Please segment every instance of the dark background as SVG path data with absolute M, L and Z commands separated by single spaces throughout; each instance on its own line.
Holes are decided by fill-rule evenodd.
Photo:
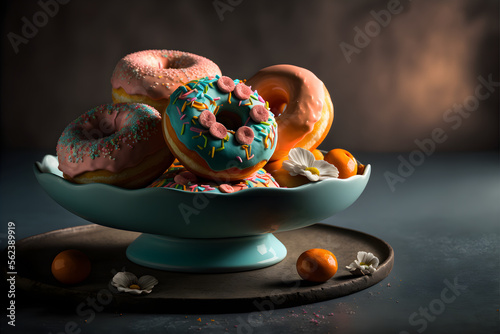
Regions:
M 360 153 L 359 159 L 374 166 L 369 183 L 359 200 L 350 208 L 322 222 L 327 224 L 362 231 L 387 241 L 395 250 L 395 266 L 387 279 L 369 289 L 336 300 L 269 312 L 220 314 L 147 314 L 100 312 L 92 323 L 64 303 L 57 309 L 48 308 L 45 298 L 29 292 L 27 305 L 18 300 L 16 328 L 7 327 L 6 321 L 0 321 L 0 333 L 60 333 L 73 320 L 84 333 L 194 333 L 240 332 L 249 324 L 254 334 L 307 332 L 336 333 L 415 333 L 420 327 L 409 321 L 411 315 L 441 298 L 445 280 L 457 280 L 468 287 L 445 311 L 428 324 L 425 333 L 499 333 L 499 222 L 500 217 L 499 138 L 499 87 L 455 129 L 442 119 L 448 109 L 472 99 L 480 76 L 499 81 L 499 0 L 465 1 L 401 0 L 402 12 L 391 17 L 390 23 L 348 62 L 339 47 L 342 42 L 353 44 L 357 28 L 364 30 L 374 19 L 370 12 L 385 10 L 390 1 L 243 1 L 224 13 L 222 22 L 211 0 L 197 1 L 95 1 L 73 0 L 61 7 L 16 54 L 7 37 L 9 33 L 21 34 L 24 17 L 30 22 L 41 9 L 37 1 L 2 1 L 1 103 L 0 206 L 0 250 L 7 244 L 7 221 L 16 222 L 16 240 L 50 231 L 90 223 L 61 207 L 47 195 L 33 177 L 33 162 L 41 160 L 44 154 L 54 154 L 58 137 L 68 123 L 87 110 L 99 104 L 111 102 L 110 77 L 116 62 L 128 53 L 151 48 L 180 49 L 205 56 L 216 62 L 225 74 L 235 78 L 248 78 L 261 68 L 272 64 L 289 63 L 308 68 L 324 81 L 332 96 L 335 107 L 335 121 L 323 148 L 342 147 Z M 401 172 L 401 160 L 419 156 L 408 152 L 416 149 L 415 140 L 429 140 L 431 132 L 441 127 L 448 139 L 435 147 L 441 151 L 410 171 Z M 386 176 L 388 172 L 401 178 L 392 188 Z M 326 315 L 323 319 L 315 318 L 314 314 Z M 240 0 L 222 0 L 236 4 Z
M 499 146 L 499 87 L 457 126 L 443 119 L 446 110 L 466 101 L 475 93 L 479 75 L 499 82 L 499 1 L 461 1 L 401 0 L 401 13 L 391 15 L 389 24 L 378 25 L 370 12 L 386 10 L 391 1 L 280 1 L 220 0 L 229 8 L 217 10 L 213 1 L 88 1 L 74 0 L 58 7 L 56 14 L 43 16 L 41 5 L 36 1 L 3 1 L 1 127 L 2 146 L 7 149 L 28 148 L 44 149 L 53 155 L 59 135 L 68 123 L 87 110 L 97 105 L 111 102 L 110 78 L 115 65 L 125 54 L 146 49 L 176 49 L 203 55 L 218 64 L 224 74 L 236 78 L 248 78 L 261 68 L 273 64 L 288 63 L 304 67 L 312 71 L 325 83 L 331 94 L 335 109 L 335 117 L 332 129 L 321 148 L 341 147 L 355 151 L 410 151 L 418 148 L 414 141 L 429 138 L 434 128 L 442 128 L 447 136 L 446 142 L 436 145 L 437 150 L 496 150 Z M 358 29 L 365 31 L 367 24 L 372 30 L 369 44 L 352 53 L 349 62 L 339 46 L 343 42 L 354 46 Z M 15 51 L 8 37 L 10 32 L 21 36 L 26 20 L 32 23 L 38 18 L 40 25 L 38 31 Z

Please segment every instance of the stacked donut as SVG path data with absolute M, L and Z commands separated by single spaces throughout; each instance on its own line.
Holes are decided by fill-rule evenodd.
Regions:
M 190 191 L 213 191 L 229 193 L 255 187 L 280 187 L 268 172 L 280 169 L 291 149 L 299 147 L 313 152 L 328 133 L 333 120 L 333 106 L 324 84 L 311 71 L 291 65 L 276 65 L 261 70 L 247 81 L 223 76 L 218 66 L 207 58 L 185 52 L 166 50 L 148 50 L 129 54 L 118 62 L 111 78 L 113 103 L 96 107 L 83 114 L 65 128 L 58 142 L 57 149 L 59 168 L 66 179 L 76 183 L 104 183 L 125 188 L 164 187 Z

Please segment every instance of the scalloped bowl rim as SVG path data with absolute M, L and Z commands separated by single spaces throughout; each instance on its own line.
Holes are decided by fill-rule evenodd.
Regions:
M 33 167 L 36 178 L 43 188 L 56 202 L 69 211 L 91 222 L 114 228 L 173 237 L 190 238 L 218 238 L 246 236 L 279 231 L 285 231 L 307 226 L 327 218 L 347 208 L 357 200 L 368 183 L 371 167 L 367 164 L 363 174 L 344 179 L 333 178 L 307 184 L 293 188 L 251 188 L 232 193 L 202 192 L 192 192 L 168 188 L 154 188 L 126 189 L 101 183 L 85 184 L 76 184 L 61 177 L 61 173 L 57 168 L 57 157 L 46 155 L 43 163 L 36 162 Z
M 184 193 L 190 193 L 194 195 L 199 194 L 199 192 L 189 192 L 179 189 L 174 188 L 158 187 L 132 189 L 128 189 L 112 185 L 100 183 L 78 184 L 69 181 L 51 171 L 42 171 L 42 163 L 36 161 L 34 167 L 35 174 L 49 174 L 65 183 L 70 187 L 84 187 L 89 189 L 96 188 L 97 190 L 101 189 L 117 191 L 127 193 L 134 195 L 139 195 L 148 194 L 149 192 L 166 191 L 172 191 Z M 367 164 L 362 175 L 355 175 L 346 179 L 332 178 L 323 180 L 316 182 L 311 182 L 297 187 L 291 188 L 282 187 L 280 188 L 271 188 L 261 187 L 249 188 L 233 193 L 226 193 L 210 192 L 210 196 L 244 196 L 245 193 L 254 192 L 265 192 L 269 191 L 274 192 L 278 191 L 283 192 L 297 192 L 310 187 L 313 187 L 320 183 L 346 183 L 354 181 L 361 178 L 366 178 L 371 172 L 371 165 Z M 52 155 L 47 155 L 43 158 L 50 157 L 57 158 Z

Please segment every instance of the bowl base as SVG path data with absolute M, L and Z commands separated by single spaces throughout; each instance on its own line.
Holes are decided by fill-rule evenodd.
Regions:
M 170 237 L 143 233 L 128 246 L 126 253 L 128 259 L 137 264 L 156 269 L 179 272 L 202 273 L 211 273 L 234 272 L 258 269 L 273 265 L 283 260 L 287 253 L 285 246 L 271 233 L 254 236 L 227 238 L 197 239 Z

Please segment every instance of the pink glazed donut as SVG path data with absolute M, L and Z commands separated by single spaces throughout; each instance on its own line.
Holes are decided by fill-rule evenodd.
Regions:
M 115 103 L 124 102 L 129 102 L 144 103 L 152 106 L 161 113 L 165 110 L 168 105 L 170 96 L 178 87 L 190 81 L 207 77 L 214 77 L 221 74 L 219 67 L 213 62 L 207 58 L 190 53 L 171 50 L 146 50 L 133 53 L 126 56 L 119 61 L 115 68 L 111 79 L 112 89 L 112 98 Z
M 161 125 L 161 117 L 158 111 L 148 105 L 134 103 L 105 104 L 94 108 L 79 117 L 67 126 L 60 137 L 56 148 L 59 164 L 59 168 L 63 173 L 64 178 L 78 184 L 95 183 L 104 183 L 127 188 L 138 188 L 148 185 L 166 170 L 174 162 L 174 157 L 168 148 L 164 140 Z

